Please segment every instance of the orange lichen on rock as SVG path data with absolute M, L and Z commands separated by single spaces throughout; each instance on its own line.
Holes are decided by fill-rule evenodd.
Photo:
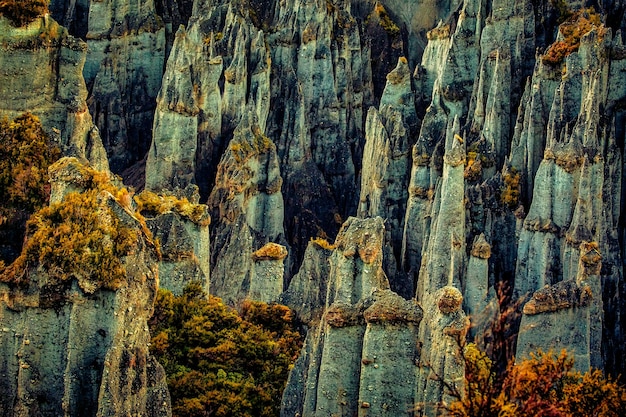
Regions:
M 269 242 L 259 249 L 252 254 L 253 259 L 256 261 L 261 260 L 281 260 L 285 258 L 288 254 L 287 249 L 283 246 L 277 243 Z
M 462 304 L 463 298 L 462 293 L 456 288 L 451 286 L 447 286 L 442 289 L 437 301 L 437 305 L 440 311 L 445 314 L 449 314 L 460 310 Z

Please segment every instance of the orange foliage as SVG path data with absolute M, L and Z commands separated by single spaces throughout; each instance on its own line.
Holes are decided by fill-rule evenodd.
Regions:
M 0 15 L 4 16 L 10 20 L 15 25 L 19 27 L 24 26 L 48 12 L 48 6 L 49 0 L 0 0 Z
M 591 6 L 591 8 L 579 10 L 559 26 L 559 31 L 563 37 L 563 40 L 556 41 L 551 45 L 545 53 L 542 58 L 543 63 L 551 65 L 558 65 L 570 54 L 578 50 L 580 43 L 582 37 L 594 28 L 601 28 L 602 24 L 599 16 Z
M 626 388 L 609 379 L 604 378 L 601 371 L 594 370 L 581 374 L 573 370 L 574 361 L 564 350 L 559 354 L 538 352 L 527 359 L 516 364 L 510 363 L 501 388 L 497 386 L 497 379 L 490 359 L 471 344 L 464 349 L 466 380 L 465 390 L 462 394 L 454 393 L 459 399 L 448 407 L 448 415 L 456 417 L 562 417 L 616 417 L 626 415 Z

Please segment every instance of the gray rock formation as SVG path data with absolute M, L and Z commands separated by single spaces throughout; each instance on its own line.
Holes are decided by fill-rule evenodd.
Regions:
M 86 103 L 87 91 L 82 73 L 88 46 L 80 40 L 69 35 L 66 29 L 62 27 L 50 17 L 44 16 L 23 27 L 17 28 L 11 25 L 6 18 L 0 16 L 0 95 L 5 98 L 0 102 L 0 112 L 12 119 L 26 111 L 38 116 L 47 132 L 60 146 L 65 155 L 87 159 L 97 169 L 106 171 L 109 167 L 107 157 L 100 138 L 98 130 L 94 125 Z
M 469 327 L 469 321 L 462 309 L 463 298 L 461 292 L 453 286 L 446 286 L 433 293 L 432 302 L 425 307 L 424 317 L 420 326 L 418 359 L 419 371 L 417 378 L 416 410 L 423 415 L 430 416 L 438 416 L 445 415 L 445 406 L 457 399 L 452 395 L 454 391 L 463 392 L 465 371 L 465 364 L 462 352 L 462 345 Z
M 146 0 L 135 2 L 124 0 L 84 1 L 52 0 L 50 7 L 52 15 L 75 36 L 80 37 L 87 43 L 89 49 L 83 73 L 89 92 L 89 109 L 98 128 L 109 157 L 109 162 L 113 171 L 119 173 L 144 157 L 151 141 L 151 128 L 154 116 L 155 100 L 160 89 L 165 57 L 165 30 L 161 18 L 157 16 L 154 1 Z
M 393 250 L 387 255 L 385 267 L 392 289 L 409 298 L 413 295 L 413 282 L 407 282 L 405 277 L 399 273 L 403 234 L 409 176 L 411 141 L 418 121 L 414 105 L 409 69 L 406 58 L 400 58 L 396 68 L 387 77 L 387 83 L 380 104 L 380 111 L 370 107 L 365 126 L 366 140 L 363 158 L 363 169 L 361 175 L 361 192 L 357 214 L 361 217 L 374 217 L 379 216 L 387 220 L 388 241 Z
M 580 246 L 580 253 L 578 275 L 573 279 L 559 282 L 536 291 L 528 302 L 524 305 L 517 346 L 517 358 L 523 359 L 539 349 L 559 351 L 565 349 L 573 356 L 575 368 L 583 372 L 602 366 L 601 342 L 602 338 L 602 313 L 603 307 L 600 274 L 602 257 L 598 251 L 597 243 L 582 242 Z
M 613 60 L 607 51 L 621 44 L 621 40 L 612 41 L 610 30 L 601 28 L 593 30 L 582 38 L 579 50 L 566 57 L 562 64 L 567 66 L 567 71 L 553 90 L 553 97 L 549 112 L 550 116 L 545 130 L 546 142 L 544 155 L 534 180 L 533 199 L 520 236 L 515 286 L 517 294 L 536 291 L 547 285 L 555 285 L 572 280 L 579 272 L 577 251 L 581 242 L 590 241 L 597 242 L 599 252 L 603 254 L 601 277 L 605 323 L 612 323 L 605 328 L 601 343 L 607 352 L 613 352 L 612 343 L 615 326 L 622 329 L 623 323 L 614 321 L 621 307 L 612 301 L 619 293 L 619 283 L 623 278 L 621 263 L 616 234 L 617 221 L 615 195 L 621 184 L 621 161 L 621 152 L 616 149 L 614 131 L 615 116 L 613 111 L 615 103 L 624 99 L 625 90 L 618 84 L 609 88 L 606 83 L 612 67 L 622 67 L 624 58 Z M 540 80 L 548 76 L 547 70 L 563 70 L 542 62 L 532 77 Z M 611 353 L 605 360 L 605 364 L 616 362 Z M 512 150 L 513 161 L 517 152 Z M 591 364 L 598 364 L 593 358 Z
M 194 221 L 184 217 L 174 211 L 155 216 L 146 218 L 146 223 L 153 236 L 160 243 L 162 256 L 158 263 L 159 277 L 159 287 L 167 289 L 176 295 L 180 295 L 187 284 L 193 281 L 200 281 L 204 289 L 208 294 L 210 287 L 210 253 L 209 226 L 207 221 Z
M 315 323 L 321 318 L 325 307 L 330 266 L 328 261 L 334 247 L 324 240 L 312 240 L 307 247 L 302 264 L 298 272 L 291 280 L 288 287 L 281 296 L 280 302 L 292 309 L 303 322 L 308 324 Z
M 253 108 L 262 134 L 265 128 L 269 106 L 269 86 L 270 60 L 263 32 L 253 25 L 244 6 L 232 3 L 214 4 L 210 2 L 196 1 L 193 14 L 187 29 L 179 28 L 169 57 L 157 103 L 152 144 L 148 156 L 146 171 L 146 187 L 155 191 L 183 188 L 190 184 L 197 184 L 203 197 L 207 196 L 214 183 L 217 164 L 237 125 L 247 109 Z
M 268 243 L 284 243 L 282 181 L 275 146 L 269 138 L 263 135 L 253 112 L 244 115 L 219 165 L 215 186 L 209 198 L 208 205 L 212 212 L 213 224 L 211 294 L 221 297 L 228 303 L 234 303 L 252 295 L 261 296 L 258 279 L 265 281 L 267 272 L 262 272 L 268 265 L 263 266 L 259 262 L 265 255 L 253 256 L 253 252 L 258 250 Z M 262 296 L 264 300 L 276 300 L 283 289 L 282 272 L 269 293 Z M 280 261 L 281 266 L 286 254 L 273 247 L 275 253 L 270 258 Z M 271 271 L 278 273 L 279 265 L 271 267 Z
M 102 222 L 112 221 L 106 216 L 114 216 L 138 236 L 127 256 L 122 261 L 124 278 L 110 289 L 103 287 L 91 277 L 72 278 L 59 284 L 51 278 L 53 271 L 49 271 L 36 264 L 31 264 L 25 272 L 28 284 L 0 283 L 0 351 L 4 359 L 0 364 L 0 390 L 3 394 L 0 399 L 0 415 L 9 417 L 37 415 L 50 416 L 103 416 L 126 415 L 167 416 L 171 414 L 164 370 L 148 352 L 150 337 L 146 323 L 152 312 L 158 282 L 155 247 L 144 233 L 138 219 L 111 195 L 105 192 L 100 199 Z M 82 169 L 75 159 L 62 161 L 51 167 L 52 177 L 66 184 L 58 184 L 54 191 L 67 195 L 71 192 L 85 186 L 85 177 L 78 175 Z M 63 195 L 55 195 L 53 201 L 63 201 Z
M 388 289 L 388 283 L 382 268 L 384 233 L 382 218 L 359 219 L 350 217 L 340 231 L 329 259 L 330 275 L 322 319 L 309 330 L 303 351 L 292 373 L 283 397 L 282 415 L 322 416 L 335 414 L 345 416 L 374 414 L 384 416 L 402 415 L 412 408 L 415 400 L 417 347 L 415 343 L 417 328 L 422 316 L 421 308 L 413 301 L 408 301 Z M 291 285 L 300 285 L 295 277 Z

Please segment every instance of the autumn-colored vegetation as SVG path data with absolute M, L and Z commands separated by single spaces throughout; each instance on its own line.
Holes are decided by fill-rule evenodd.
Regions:
M 196 204 L 189 202 L 187 198 L 178 198 L 171 195 L 159 194 L 145 190 L 138 195 L 134 196 L 134 200 L 137 205 L 136 211 L 143 215 L 157 215 L 169 212 L 175 212 L 193 222 L 206 227 L 210 222 L 210 217 L 208 213 L 206 205 L 202 204 Z
M 592 8 L 581 9 L 567 18 L 559 27 L 559 31 L 562 36 L 562 40 L 558 40 L 549 47 L 542 58 L 543 64 L 558 65 L 562 63 L 565 57 L 578 50 L 582 37 L 594 28 L 602 29 L 601 16 Z
M 464 349 L 466 384 L 464 392 L 455 392 L 458 400 L 448 406 L 448 415 L 455 417 L 614 417 L 626 415 L 626 388 L 611 379 L 605 378 L 599 370 L 593 370 L 582 374 L 574 370 L 574 360 L 564 351 L 559 354 L 539 352 L 518 363 L 511 363 L 501 384 L 498 383 L 491 359 L 473 344 L 468 344 Z
M 138 240 L 138 230 L 122 223 L 106 200 L 113 199 L 122 204 L 130 198 L 126 189 L 120 189 L 111 184 L 108 175 L 77 163 L 75 168 L 80 171 L 80 185 L 86 189 L 82 192 L 70 192 L 61 200 L 41 209 L 31 216 L 27 223 L 27 237 L 20 256 L 0 273 L 0 280 L 17 284 L 27 284 L 32 267 L 41 267 L 46 271 L 48 278 L 47 285 L 53 286 L 68 282 L 74 278 L 82 282 L 88 282 L 90 291 L 96 288 L 118 289 L 127 275 L 122 262 L 123 257 L 131 253 Z M 56 166 L 73 163 L 62 159 Z
M 44 131 L 38 118 L 30 113 L 26 113 L 10 121 L 6 118 L 0 119 L 0 240 L 1 244 L 0 257 L 0 262 L 10 263 L 19 255 L 24 237 L 26 221 L 35 211 L 45 206 L 48 202 L 50 191 L 48 180 L 48 166 L 60 157 L 60 151 L 51 141 Z
M 291 312 L 288 308 L 280 305 L 248 301 L 240 306 L 241 314 L 223 304 L 219 298 L 207 297 L 198 283 L 192 283 L 178 297 L 165 290 L 159 291 L 155 305 L 155 311 L 150 323 L 152 338 L 151 351 L 165 368 L 172 400 L 173 415 L 177 417 L 223 416 L 258 417 L 278 416 L 281 396 L 287 380 L 288 373 L 300 350 L 302 343 L 300 334 L 296 332 Z
M 387 11 L 381 3 L 377 2 L 373 10 L 369 16 L 368 15 L 367 22 L 371 19 L 376 19 L 381 28 L 390 36 L 398 36 L 401 31 L 397 24 L 392 20 Z
M 521 190 L 520 180 L 521 176 L 519 172 L 514 168 L 511 168 L 503 174 L 503 181 L 504 185 L 502 189 L 500 194 L 501 202 L 510 208 L 514 209 L 518 207 Z
M 9 19 L 14 26 L 21 27 L 33 22 L 37 18 L 48 12 L 48 8 L 49 0 L 0 0 L 0 15 L 1 15 Z

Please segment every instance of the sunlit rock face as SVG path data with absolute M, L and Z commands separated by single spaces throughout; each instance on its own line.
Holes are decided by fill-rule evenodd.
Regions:
M 39 117 L 45 130 L 60 147 L 64 154 L 86 159 L 97 169 L 106 171 L 109 167 L 107 156 L 98 131 L 94 124 L 86 102 L 87 94 L 83 73 L 88 47 L 83 41 L 70 35 L 67 30 L 50 17 L 44 16 L 23 27 L 16 27 L 7 19 L 0 16 L 0 93 L 3 98 L 0 104 L 0 112 L 11 120 L 25 112 L 30 112 Z
M 152 314 L 158 285 L 157 250 L 150 236 L 146 234 L 139 219 L 128 205 L 105 190 L 96 197 L 101 225 L 116 225 L 134 237 L 120 261 L 120 269 L 114 281 L 103 281 L 83 270 L 71 269 L 72 260 L 48 259 L 55 267 L 31 260 L 17 281 L 0 281 L 0 352 L 5 359 L 0 365 L 0 390 L 3 394 L 0 399 L 0 409 L 3 416 L 58 415 L 128 415 L 171 416 L 169 395 L 163 368 L 151 355 L 148 348 L 150 340 L 147 321 Z M 86 169 L 76 158 L 65 158 L 50 167 L 53 184 L 52 204 L 60 204 L 87 191 L 91 179 L 85 175 Z M 104 241 L 116 239 L 112 235 L 100 236 Z M 79 253 L 68 253 L 68 257 L 80 257 Z M 96 265 L 92 268 L 111 268 L 107 265 Z

